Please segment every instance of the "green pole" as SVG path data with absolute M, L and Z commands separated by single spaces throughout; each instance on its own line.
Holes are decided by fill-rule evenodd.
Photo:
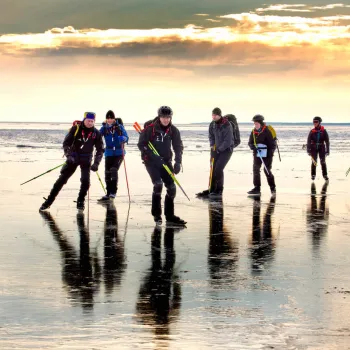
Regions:
M 60 167 L 61 167 L 67 163 L 63 163 L 59 165 L 39 175 L 25 182 L 20 184 L 21 185 L 23 185 L 40 177 Z

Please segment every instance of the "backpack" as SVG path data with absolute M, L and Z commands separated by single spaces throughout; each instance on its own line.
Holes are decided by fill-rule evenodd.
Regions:
M 231 114 L 228 114 L 223 117 L 225 118 L 229 121 L 232 126 L 233 132 L 234 148 L 235 148 L 241 143 L 240 134 L 238 123 L 236 118 L 235 115 Z
M 278 146 L 278 141 L 277 134 L 275 130 L 271 125 L 267 125 L 267 127 L 271 134 L 274 140 L 274 147 L 273 152 L 277 149 L 279 154 L 279 158 L 281 162 L 281 158 Z

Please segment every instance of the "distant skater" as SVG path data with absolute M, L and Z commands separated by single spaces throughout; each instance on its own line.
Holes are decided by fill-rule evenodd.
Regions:
M 74 173 L 79 165 L 80 166 L 81 172 L 81 185 L 77 200 L 77 209 L 84 210 L 85 206 L 85 200 L 90 184 L 90 170 L 96 172 L 103 156 L 104 149 L 103 142 L 100 132 L 94 127 L 96 114 L 89 112 L 85 112 L 83 121 L 73 126 L 68 133 L 63 142 L 63 147 L 64 153 L 67 159 L 61 170 L 60 175 L 53 187 L 49 195 L 45 201 L 41 206 L 39 210 L 42 211 L 48 209 L 52 204 L 62 188 Z M 96 151 L 93 164 L 91 165 L 93 157 L 94 147 Z
M 259 196 L 261 193 L 261 176 L 260 174 L 261 168 L 262 165 L 272 194 L 274 197 L 276 194 L 276 188 L 274 176 L 272 173 L 272 165 L 274 152 L 276 148 L 276 144 L 274 139 L 268 127 L 264 122 L 264 117 L 261 115 L 255 115 L 252 120 L 254 123 L 254 128 L 251 133 L 248 144 L 251 150 L 253 150 L 253 180 L 254 188 L 247 193 L 250 195 L 255 195 Z
M 316 169 L 318 157 L 319 157 L 321 165 L 323 178 L 327 181 L 329 180 L 327 169 L 326 160 L 326 156 L 329 156 L 330 152 L 330 147 L 329 136 L 325 128 L 321 124 L 323 119 L 317 116 L 313 120 L 314 128 L 310 132 L 307 141 L 307 151 L 312 160 L 311 167 L 311 179 L 315 181 L 316 173 Z
M 118 172 L 124 158 L 126 152 L 124 146 L 127 141 L 128 143 L 128 135 L 122 123 L 120 118 L 116 118 L 113 111 L 109 110 L 106 115 L 106 121 L 102 125 L 100 132 L 105 141 L 106 146 L 104 154 L 105 156 L 105 169 L 106 195 L 102 196 L 98 201 L 100 202 L 112 200 L 116 197 L 118 186 Z
M 233 115 L 222 116 L 222 112 L 220 108 L 217 107 L 212 110 L 212 121 L 209 126 L 209 139 L 211 155 L 210 166 L 209 189 L 196 194 L 200 198 L 218 198 L 222 197 L 224 186 L 224 170 L 231 158 L 234 148 L 238 146 L 240 142 L 239 130 L 236 117 Z

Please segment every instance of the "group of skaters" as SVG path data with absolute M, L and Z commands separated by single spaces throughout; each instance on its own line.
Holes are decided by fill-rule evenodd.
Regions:
M 38 210 L 43 211 L 50 208 L 61 189 L 80 165 L 81 172 L 81 185 L 77 200 L 77 209 L 84 210 L 85 206 L 85 200 L 90 184 L 90 170 L 96 172 L 105 154 L 105 172 L 106 194 L 100 198 L 99 202 L 111 201 L 116 197 L 118 188 L 118 171 L 125 157 L 125 145 L 129 139 L 121 118 L 116 118 L 114 112 L 109 110 L 100 130 L 95 127 L 96 113 L 86 112 L 82 121 L 75 122 L 63 141 L 63 148 L 66 159 L 59 176 L 50 193 Z M 161 106 L 158 110 L 157 117 L 145 123 L 143 130 L 139 130 L 140 134 L 138 144 L 142 160 L 153 184 L 151 213 L 157 225 L 162 223 L 162 210 L 161 197 L 164 184 L 166 190 L 164 205 L 165 222 L 181 226 L 187 223 L 174 214 L 174 199 L 176 195 L 176 176 L 182 169 L 183 145 L 180 132 L 172 122 L 173 112 L 169 106 Z M 234 150 L 240 143 L 240 135 L 236 118 L 232 115 L 223 116 L 220 108 L 215 107 L 212 112 L 212 120 L 209 126 L 210 158 L 210 174 L 209 189 L 196 194 L 198 198 L 222 198 L 224 186 L 224 170 L 231 157 Z M 274 153 L 278 147 L 276 134 L 273 128 L 266 124 L 263 115 L 255 115 L 252 120 L 255 125 L 250 135 L 248 144 L 253 154 L 253 180 L 254 188 L 247 193 L 251 196 L 260 196 L 261 190 L 261 179 L 260 172 L 262 166 L 273 197 L 276 195 L 276 184 L 272 169 Z M 307 142 L 307 151 L 312 160 L 311 167 L 311 179 L 315 180 L 317 160 L 319 157 L 324 179 L 328 181 L 326 158 L 330 152 L 329 137 L 320 117 L 313 118 L 314 128 L 310 131 Z

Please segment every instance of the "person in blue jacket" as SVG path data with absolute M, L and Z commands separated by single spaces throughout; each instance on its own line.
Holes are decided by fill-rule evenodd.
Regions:
M 129 138 L 120 118 L 116 119 L 113 111 L 109 110 L 106 114 L 106 122 L 102 123 L 102 126 L 100 130 L 101 135 L 104 137 L 105 143 L 105 175 L 106 189 L 107 193 L 97 201 L 103 202 L 111 199 L 113 200 L 116 196 L 118 185 L 118 171 L 123 160 L 125 153 L 124 145 L 128 140 Z

